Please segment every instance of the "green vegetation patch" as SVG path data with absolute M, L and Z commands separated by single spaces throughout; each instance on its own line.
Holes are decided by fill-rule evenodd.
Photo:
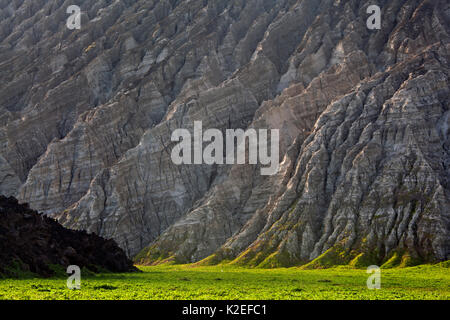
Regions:
M 69 290 L 66 286 L 66 277 L 47 279 L 39 278 L 17 279 L 0 279 L 0 299 L 41 299 L 45 300 L 106 299 L 110 300 L 123 299 L 154 299 L 158 300 L 173 299 L 211 299 L 215 300 L 228 299 L 268 299 L 272 300 L 283 299 L 301 300 L 306 299 L 392 299 L 397 300 L 420 299 L 437 299 L 450 300 L 450 282 L 449 262 L 434 265 L 424 265 L 413 267 L 381 269 L 381 290 L 369 290 L 366 285 L 368 276 L 365 269 L 356 269 L 347 265 L 326 269 L 279 268 L 275 269 L 247 268 L 227 265 L 209 266 L 181 265 L 166 265 L 139 267 L 143 272 L 118 274 L 108 273 L 95 274 L 82 272 L 81 290 Z

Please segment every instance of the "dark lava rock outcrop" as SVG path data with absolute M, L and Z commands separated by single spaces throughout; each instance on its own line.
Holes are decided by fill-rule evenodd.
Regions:
M 24 272 L 31 272 L 43 276 L 52 276 L 59 266 L 65 269 L 70 265 L 75 265 L 86 268 L 93 272 L 103 271 L 120 272 L 134 271 L 133 263 L 128 259 L 123 250 L 118 247 L 114 240 L 107 240 L 93 234 L 88 234 L 84 231 L 75 231 L 64 228 L 55 220 L 30 209 L 26 206 L 18 204 L 17 199 L 0 196 L 0 275 L 7 276 L 17 276 Z

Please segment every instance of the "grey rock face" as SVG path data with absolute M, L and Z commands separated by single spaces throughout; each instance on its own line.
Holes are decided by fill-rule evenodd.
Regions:
M 340 249 L 355 263 L 364 258 L 385 262 L 396 253 L 422 261 L 447 260 L 450 253 L 450 205 L 449 85 L 449 7 L 445 0 L 377 1 L 382 9 L 382 30 L 368 30 L 366 9 L 373 1 L 292 0 L 164 1 L 83 1 L 82 30 L 70 30 L 65 27 L 66 5 L 59 1 L 0 1 L 0 193 L 13 195 L 71 228 L 84 229 L 115 240 L 131 257 L 139 253 L 137 260 L 146 264 L 173 258 L 176 262 L 195 262 L 210 256 L 211 263 L 225 259 L 261 266 L 304 264 Z M 259 165 L 173 165 L 171 134 L 177 127 L 193 130 L 193 121 L 202 121 L 204 129 L 280 129 L 280 171 L 272 177 L 261 176 Z

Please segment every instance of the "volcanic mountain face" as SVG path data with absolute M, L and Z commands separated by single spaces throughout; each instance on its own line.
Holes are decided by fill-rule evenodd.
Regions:
M 210 263 L 228 259 L 247 264 L 269 266 L 301 264 L 335 255 L 337 263 L 380 263 L 403 256 L 419 262 L 450 259 L 449 33 L 450 29 L 450 7 L 446 0 L 346 0 L 310 0 L 72 1 L 0 1 L 0 193 L 13 195 L 71 228 L 87 230 L 115 240 L 131 257 L 142 251 L 137 260 L 146 264 L 168 258 L 180 262 L 194 262 L 210 256 Z M 275 176 L 261 176 L 259 165 L 174 165 L 170 156 L 172 148 L 171 133 L 178 128 L 193 130 L 194 121 L 202 121 L 203 129 L 280 129 L 280 170 Z M 69 30 L 66 26 L 68 5 L 79 5 L 82 12 L 81 30 Z M 381 7 L 381 30 L 369 30 L 366 23 L 370 4 Z
M 16 199 L 0 196 L 0 275 L 17 276 L 17 272 L 26 271 L 49 277 L 53 274 L 52 266 L 58 265 L 64 268 L 74 264 L 81 268 L 85 267 L 95 272 L 99 271 L 98 267 L 114 272 L 125 272 L 134 270 L 133 263 L 127 257 L 123 250 L 119 248 L 113 240 L 107 240 L 93 234 L 88 234 L 84 231 L 76 231 L 66 229 L 53 219 L 37 213 L 26 206 L 19 205 Z

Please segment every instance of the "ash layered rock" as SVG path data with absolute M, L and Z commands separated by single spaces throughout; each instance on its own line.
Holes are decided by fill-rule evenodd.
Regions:
M 259 57 L 243 72 L 234 76 L 230 86 L 222 83 L 240 64 L 251 59 L 251 47 L 257 47 L 257 37 L 264 37 L 260 26 L 245 40 L 243 31 L 257 18 L 259 24 L 268 25 L 283 4 L 274 2 L 262 7 L 260 0 L 246 5 L 230 2 L 227 7 L 234 13 L 220 16 L 210 30 L 206 27 L 214 17 L 219 15 L 226 8 L 210 4 L 206 13 L 202 2 L 189 5 L 192 17 L 181 15 L 188 6 L 185 2 L 173 8 L 166 3 L 162 13 L 158 4 L 145 17 L 140 10 L 134 15 L 130 13 L 139 6 L 126 9 L 122 18 L 112 27 L 120 32 L 107 31 L 107 36 L 95 39 L 97 32 L 87 32 L 82 59 L 75 59 L 67 64 L 79 69 L 94 97 L 93 109 L 78 116 L 77 121 L 63 137 L 52 141 L 33 167 L 18 194 L 20 199 L 49 214 L 56 214 L 74 205 L 85 196 L 89 197 L 91 186 L 95 190 L 95 185 L 115 164 L 128 162 L 124 153 L 136 154 L 132 149 L 138 145 L 146 145 L 145 130 L 150 137 L 152 127 L 160 122 L 165 112 L 168 120 L 176 112 L 179 120 L 203 91 L 218 86 L 214 96 L 210 94 L 204 104 L 221 104 L 217 107 L 211 107 L 211 114 L 219 118 L 212 121 L 211 127 L 246 127 L 258 105 L 254 100 L 261 101 L 271 94 L 278 80 L 278 74 L 272 62 L 263 56 Z M 132 238 L 143 238 L 138 245 L 130 245 L 132 252 L 137 252 L 174 220 L 173 208 L 159 213 L 163 218 L 161 223 L 152 223 L 151 233 L 145 225 Z M 72 228 L 88 228 L 105 235 L 123 238 L 133 226 L 116 226 L 105 232 L 98 218 L 88 219 L 86 223 L 78 217 L 72 217 Z M 133 18 L 137 19 L 153 28 L 152 41 L 137 33 L 142 27 Z M 232 41 L 231 49 L 237 42 L 248 49 L 240 49 L 238 61 L 234 61 L 234 52 L 225 50 L 226 41 Z M 167 202 L 182 203 L 182 213 L 191 206 L 178 198 L 179 190 L 174 193 L 175 201 L 168 198 Z M 57 71 L 65 60 L 59 55 L 52 59 L 52 66 Z M 166 187 L 145 187 L 145 194 L 164 192 Z M 113 207 L 128 207 L 126 199 L 134 195 L 121 196 L 120 204 L 113 202 Z M 189 195 L 194 199 L 201 196 L 208 187 L 197 186 L 193 188 L 202 190 L 199 195 Z M 166 145 L 171 133 L 165 130 L 164 135 L 156 131 L 157 136 L 162 135 Z M 126 100 L 126 95 L 134 95 L 139 108 L 135 107 L 135 103 Z M 155 159 L 139 165 L 149 170 Z M 183 29 L 179 22 L 185 20 L 192 23 Z M 122 32 L 125 23 L 135 32 Z M 91 25 L 102 24 L 102 18 L 92 20 Z M 113 224 L 122 221 L 116 213 Z M 161 155 L 166 147 L 150 146 L 160 150 Z M 209 173 L 198 180 L 209 180 Z M 149 143 L 159 144 L 153 136 Z M 243 8 L 243 16 L 235 15 Z M 108 49 L 112 41 L 116 41 L 115 46 Z M 145 212 L 151 218 L 155 212 Z M 242 99 L 240 91 L 247 90 Z M 133 175 L 128 178 L 135 181 L 137 176 Z M 216 51 L 211 51 L 211 45 L 216 46 Z M 74 34 L 68 38 L 75 41 Z M 142 201 L 140 195 L 135 201 Z M 183 189 L 177 185 L 176 190 Z
M 131 257 L 147 246 L 137 259 L 145 264 L 164 261 L 195 262 L 214 254 L 208 262 L 234 259 L 238 262 L 266 266 L 302 264 L 327 254 L 346 251 L 345 262 L 362 253 L 374 252 L 378 264 L 396 252 L 427 261 L 448 259 L 448 101 L 447 97 L 449 12 L 446 0 L 382 1 L 382 30 L 370 31 L 366 26 L 368 1 L 264 0 L 236 1 L 83 1 L 82 30 L 70 31 L 65 26 L 65 6 L 59 1 L 0 2 L 0 141 L 0 192 L 17 196 L 32 207 L 59 219 L 66 226 L 90 231 L 115 240 Z M 261 177 L 259 166 L 175 166 L 170 159 L 172 130 L 183 127 L 192 130 L 193 121 L 202 121 L 204 129 L 264 128 L 280 130 L 280 172 L 273 177 Z
M 395 68 L 390 73 L 377 76 L 359 89 L 330 105 L 319 119 L 314 132 L 303 144 L 295 169 L 285 192 L 263 210 L 263 214 L 254 223 L 260 222 L 260 228 L 249 238 L 247 226 L 224 245 L 218 254 L 237 258 L 237 262 L 265 266 L 289 265 L 305 263 L 317 258 L 327 258 L 323 254 L 342 247 L 349 251 L 348 257 L 336 263 L 348 263 L 352 258 L 363 259 L 358 254 L 374 255 L 367 261 L 375 263 L 386 261 L 398 252 L 406 252 L 417 261 L 447 260 L 449 253 L 449 240 L 448 181 L 448 136 L 442 135 L 441 127 L 435 124 L 447 121 L 448 107 L 448 74 L 441 72 L 440 62 L 449 58 L 443 49 L 433 52 L 429 52 Z M 427 71 L 422 70 L 421 60 L 429 58 Z M 444 55 L 439 59 L 433 59 L 439 53 Z M 249 249 L 239 256 L 245 247 Z M 421 90 L 417 90 L 419 81 Z
M 243 120 L 249 122 L 258 105 L 253 95 L 236 80 L 228 83 L 221 87 L 211 89 L 200 94 L 197 100 L 192 99 L 188 104 L 178 105 L 175 110 L 171 110 L 170 117 L 160 124 L 146 132 L 137 147 L 128 151 L 120 161 L 109 170 L 105 170 L 93 181 L 87 194 L 72 208 L 59 217 L 60 221 L 68 226 L 90 230 L 117 239 L 131 255 L 136 254 L 145 244 L 153 240 L 172 224 L 198 201 L 202 198 L 214 182 L 215 177 L 225 174 L 227 168 L 218 168 L 207 165 L 195 165 L 177 166 L 172 163 L 171 150 L 175 143 L 171 141 L 171 133 L 178 128 L 185 128 L 193 132 L 193 121 L 205 119 L 203 115 L 211 115 L 208 119 L 203 121 L 204 128 L 239 128 Z M 131 229 L 141 231 L 133 233 L 127 231 Z
M 408 4 L 393 2 L 388 10 L 402 13 L 402 17 L 412 24 L 426 22 L 431 41 L 418 34 L 416 26 L 407 31 L 406 22 L 390 26 L 399 33 L 424 42 L 424 47 L 401 48 L 406 54 L 398 55 L 398 61 L 392 62 L 392 48 L 398 47 L 398 34 L 394 33 L 389 41 L 375 48 L 373 44 L 380 40 L 377 32 L 363 42 L 364 31 L 350 32 L 342 39 L 334 38 L 340 29 L 319 36 L 329 30 L 324 26 L 317 25 L 299 47 L 306 51 L 292 57 L 288 71 L 281 78 L 278 89 L 289 87 L 272 102 L 264 103 L 257 112 L 253 126 L 264 120 L 264 126 L 283 128 L 282 151 L 287 150 L 280 175 L 263 182 L 248 175 L 237 178 L 231 176 L 200 208 L 194 210 L 167 231 L 151 246 L 139 254 L 135 261 L 146 263 L 174 260 L 181 263 L 198 261 L 212 254 L 204 263 L 216 263 L 224 259 L 240 263 L 269 267 L 304 264 L 326 253 L 317 264 L 321 265 L 327 256 L 341 248 L 346 255 L 341 260 L 335 259 L 332 263 L 382 263 L 398 254 L 417 262 L 424 261 L 447 260 L 449 253 L 448 194 L 447 182 L 448 178 L 448 136 L 433 128 L 435 122 L 445 123 L 448 115 L 447 73 L 439 74 L 440 85 L 421 92 L 415 99 L 400 87 L 401 83 L 416 74 L 425 66 L 430 68 L 429 79 L 421 77 L 411 82 L 410 87 L 427 87 L 435 72 L 444 65 L 444 70 L 448 71 L 447 47 L 441 40 L 426 53 L 435 36 L 430 27 L 434 23 L 440 37 L 448 42 L 448 36 L 442 23 L 447 18 L 439 15 L 437 6 L 433 10 L 425 3 L 415 8 Z M 410 126 L 410 133 L 433 130 L 431 136 L 424 134 L 420 143 L 432 147 L 427 151 L 440 156 L 435 163 L 431 185 L 439 192 L 436 196 L 430 188 L 407 185 L 399 180 L 406 167 L 398 167 L 396 173 L 384 168 L 381 172 L 378 163 L 401 161 L 403 147 L 383 161 L 385 149 L 409 144 L 410 137 L 404 136 L 405 141 L 390 141 L 383 134 L 394 124 L 403 128 Z M 373 113 L 384 103 L 395 110 L 430 98 L 436 101 L 435 114 L 430 118 L 427 105 L 414 115 L 392 111 L 396 120 L 378 129 L 379 142 L 359 141 L 364 122 L 372 130 L 379 126 Z M 357 93 L 362 85 L 366 86 L 355 104 L 363 104 L 370 87 L 373 102 L 363 108 L 360 118 L 343 119 L 342 124 L 335 136 L 329 134 L 337 115 L 347 109 L 352 102 L 348 96 L 338 103 L 340 96 L 350 92 Z M 411 67 L 402 76 L 403 80 L 389 81 L 399 75 L 375 74 L 383 65 L 390 69 L 403 60 L 408 61 L 396 67 L 395 74 L 407 66 Z M 243 204 L 235 205 L 230 186 L 236 186 L 244 199 Z M 350 26 L 338 25 L 343 31 L 355 26 L 348 19 L 346 10 L 338 21 L 349 21 Z M 389 99 L 397 93 L 405 99 L 393 107 Z M 325 112 L 315 124 L 318 117 L 327 106 L 334 106 L 337 114 Z M 251 207 L 255 201 L 244 191 L 248 188 L 260 201 L 258 205 Z M 387 181 L 372 192 L 372 180 Z M 439 54 L 437 61 L 430 60 L 422 65 L 419 60 Z M 390 205 L 384 206 L 374 194 L 381 194 Z M 314 146 L 310 142 L 316 133 L 322 141 Z M 363 162 L 358 169 L 353 167 L 355 159 Z M 369 210 L 363 201 L 372 202 Z M 241 217 L 242 228 L 236 224 Z M 318 20 L 328 21 L 325 15 Z M 319 70 L 327 70 L 317 77 Z M 304 142 L 302 148 L 293 147 Z M 373 49 L 380 55 L 375 58 Z M 217 225 L 211 221 L 223 221 Z M 303 178 L 291 178 L 298 175 Z

